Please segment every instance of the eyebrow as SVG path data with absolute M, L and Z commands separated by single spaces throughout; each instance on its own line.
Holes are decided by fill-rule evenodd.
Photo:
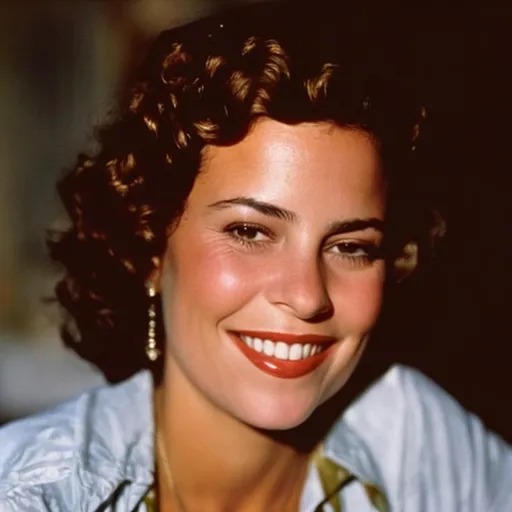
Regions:
M 249 197 L 237 197 L 232 199 L 219 201 L 209 205 L 210 208 L 221 209 L 236 205 L 240 205 L 249 207 L 267 216 L 277 218 L 292 223 L 298 223 L 298 218 L 296 214 L 288 210 L 266 202 L 257 200 Z
M 283 220 L 292 223 L 298 223 L 298 217 L 294 212 L 263 201 L 248 197 L 238 197 L 227 200 L 223 200 L 210 204 L 208 208 L 219 209 L 223 209 L 238 205 L 247 206 L 265 215 Z M 371 229 L 384 233 L 385 227 L 385 221 L 374 217 L 369 218 L 356 218 L 333 222 L 328 229 L 327 237 L 335 235 L 342 234 Z
M 330 226 L 326 238 L 336 235 L 361 231 L 369 229 L 373 229 L 384 234 L 385 228 L 385 223 L 383 220 L 376 218 L 356 218 L 347 220 L 333 222 Z

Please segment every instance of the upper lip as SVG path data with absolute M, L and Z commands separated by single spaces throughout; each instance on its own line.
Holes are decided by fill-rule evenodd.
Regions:
M 236 331 L 236 334 L 245 336 L 254 337 L 264 340 L 267 339 L 276 342 L 281 341 L 290 344 L 298 343 L 301 344 L 314 344 L 318 345 L 334 343 L 336 341 L 336 337 L 314 334 L 298 334 L 263 331 L 245 331 Z

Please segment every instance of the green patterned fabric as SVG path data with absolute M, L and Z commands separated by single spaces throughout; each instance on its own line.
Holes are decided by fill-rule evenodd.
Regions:
M 156 505 L 156 494 L 154 485 L 153 485 L 148 492 L 144 498 L 143 502 L 145 503 L 147 510 L 147 512 L 157 512 Z
M 324 456 L 322 447 L 314 453 L 314 459 L 318 472 L 325 498 L 316 508 L 314 512 L 323 512 L 325 504 L 330 504 L 334 512 L 343 512 L 343 507 L 340 498 L 340 490 L 347 484 L 356 478 L 348 470 Z M 361 482 L 371 503 L 378 512 L 389 512 L 389 508 L 385 497 L 381 490 L 374 485 L 366 482 Z
M 365 483 L 363 484 L 370 501 L 379 512 L 389 512 L 389 509 L 387 501 L 382 491 L 375 486 L 369 483 Z
M 316 508 L 314 512 L 323 512 L 325 504 L 330 504 L 334 512 L 344 512 L 340 498 L 340 491 L 343 486 L 356 478 L 350 472 L 323 455 L 321 448 L 314 453 L 313 458 L 317 468 L 325 498 Z M 361 482 L 370 501 L 378 512 L 389 512 L 389 508 L 385 497 L 381 490 L 371 483 Z M 157 512 L 156 505 L 156 493 L 153 486 L 144 499 L 148 512 Z

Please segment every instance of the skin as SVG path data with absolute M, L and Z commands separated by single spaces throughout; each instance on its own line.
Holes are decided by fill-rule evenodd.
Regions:
M 164 380 L 155 397 L 157 424 L 162 433 L 176 490 L 188 510 L 216 511 L 297 510 L 309 456 L 276 439 L 269 432 L 289 430 L 303 423 L 344 385 L 356 367 L 380 311 L 385 277 L 385 262 L 378 256 L 384 233 L 374 227 L 341 233 L 332 232 L 333 223 L 358 219 L 385 220 L 386 188 L 374 142 L 366 133 L 322 123 L 291 126 L 267 119 L 259 121 L 244 140 L 230 147 L 206 147 L 201 172 L 189 196 L 184 215 L 170 237 L 158 281 L 162 297 L 167 340 Z M 334 336 L 336 340 L 327 359 L 312 373 L 296 379 L 282 379 L 269 375 L 252 365 L 235 344 L 228 332 L 245 330 Z M 269 216 L 247 205 L 224 203 L 242 197 L 269 203 L 294 213 L 294 220 Z M 160 473 L 163 510 L 174 510 L 176 500 Z

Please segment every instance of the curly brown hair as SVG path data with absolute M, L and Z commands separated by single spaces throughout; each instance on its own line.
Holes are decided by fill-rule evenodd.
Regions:
M 282 7 L 268 4 L 233 10 L 161 33 L 152 46 L 121 102 L 114 121 L 99 131 L 99 149 L 94 156 L 80 155 L 76 166 L 62 178 L 57 189 L 71 219 L 70 229 L 50 236 L 49 245 L 52 258 L 63 265 L 66 273 L 56 286 L 56 297 L 67 313 L 62 330 L 63 341 L 83 358 L 95 364 L 110 382 L 122 380 L 145 366 L 161 371 L 149 363 L 144 353 L 148 302 L 145 284 L 164 254 L 170 229 L 178 221 L 201 165 L 201 156 L 204 145 L 231 145 L 242 139 L 257 119 L 265 116 L 288 124 L 323 121 L 363 130 L 376 139 L 390 186 L 389 222 L 393 224 L 392 237 L 388 243 L 389 261 L 396 262 L 407 243 L 430 244 L 432 223 L 414 185 L 419 165 L 419 132 L 426 115 L 409 86 L 411 82 L 397 71 L 395 64 L 382 72 L 383 46 L 347 20 L 336 20 L 336 25 L 315 24 L 308 13 L 301 17 L 295 12 L 293 22 Z M 415 265 L 413 259 L 401 259 L 407 268 Z M 158 323 L 159 339 L 164 328 Z

